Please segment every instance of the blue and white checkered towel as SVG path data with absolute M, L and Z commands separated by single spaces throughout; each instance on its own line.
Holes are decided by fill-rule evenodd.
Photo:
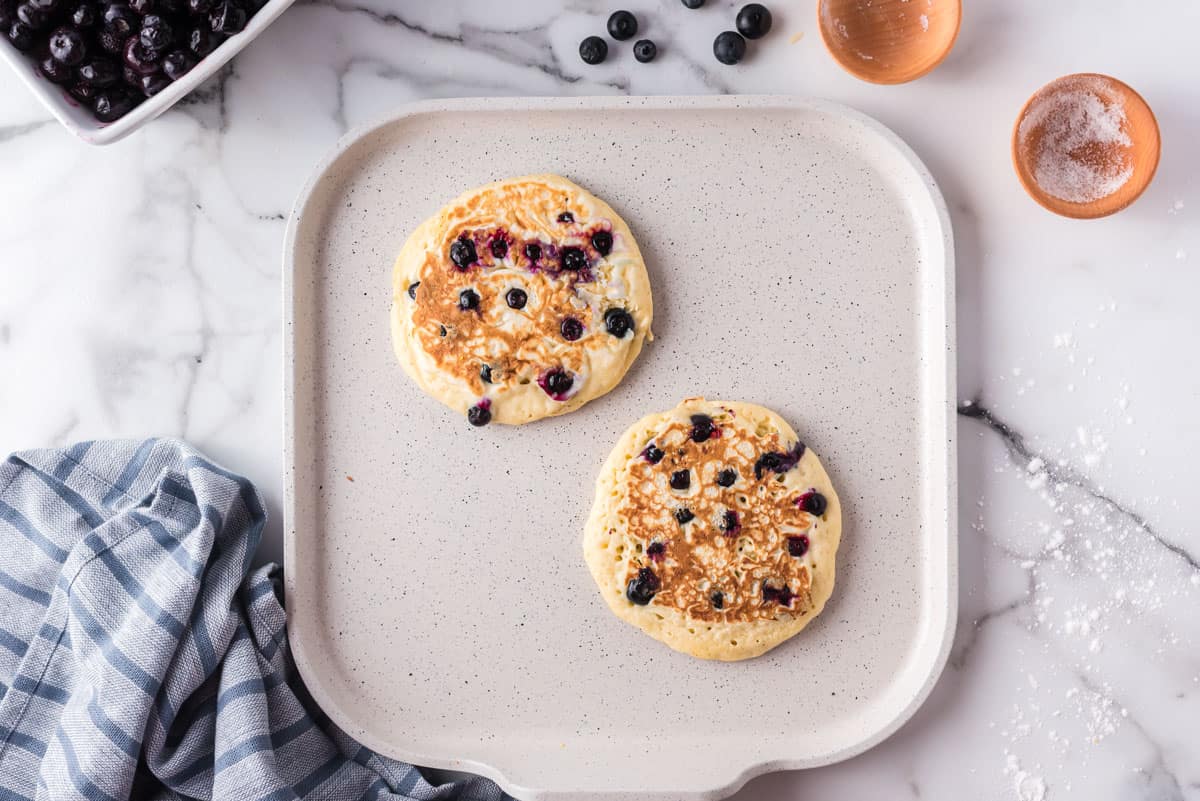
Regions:
M 34 451 L 11 456 L 0 468 L 0 801 L 35 799 L 277 801 L 296 799 L 503 799 L 498 787 L 481 779 L 433 788 L 414 768 L 376 754 L 350 740 L 311 703 L 290 660 L 277 571 L 267 566 L 247 576 L 266 516 L 255 487 L 175 440 L 149 440 L 142 442 L 84 442 L 65 450 Z

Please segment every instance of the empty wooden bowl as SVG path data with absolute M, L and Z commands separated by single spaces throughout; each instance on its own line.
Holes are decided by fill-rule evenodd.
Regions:
M 1047 209 L 1070 218 L 1089 219 L 1110 215 L 1132 204 L 1151 182 L 1157 167 L 1162 146 L 1156 118 L 1145 100 L 1125 83 L 1104 74 L 1082 73 L 1061 77 L 1038 90 L 1026 103 L 1017 118 L 1012 134 L 1012 157 L 1019 180 L 1030 196 Z
M 818 0 L 818 26 L 827 49 L 843 68 L 858 78 L 877 84 L 899 84 L 919 78 L 934 69 L 951 51 L 960 27 L 962 8 L 961 0 Z

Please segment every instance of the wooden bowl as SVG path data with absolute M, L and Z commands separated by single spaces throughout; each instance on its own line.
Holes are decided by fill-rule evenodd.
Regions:
M 1014 125 L 1012 137 L 1012 159 L 1020 182 L 1029 195 L 1046 209 L 1070 218 L 1089 219 L 1106 216 L 1126 208 L 1141 195 L 1154 176 L 1160 156 L 1161 142 L 1156 118 L 1145 100 L 1126 84 L 1109 76 L 1089 72 L 1060 77 L 1038 90 L 1024 105 Z
M 842 67 L 859 79 L 878 84 L 899 84 L 919 78 L 934 69 L 950 53 L 959 30 L 962 10 L 961 0 L 818 0 L 818 24 L 825 46 Z

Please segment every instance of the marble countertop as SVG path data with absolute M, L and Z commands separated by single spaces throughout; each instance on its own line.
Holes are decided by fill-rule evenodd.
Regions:
M 100 150 L 73 141 L 8 72 L 0 73 L 0 363 L 0 450 L 11 450 L 87 438 L 159 434 L 185 437 L 261 486 L 275 519 L 262 554 L 278 560 L 281 550 L 281 247 L 286 213 L 313 165 L 346 129 L 416 98 L 491 95 L 786 93 L 827 97 L 871 113 L 908 140 L 939 180 L 953 216 L 958 265 L 961 617 L 949 666 L 927 704 L 896 736 L 864 755 L 834 767 L 760 777 L 735 797 L 760 800 L 829 797 L 959 799 L 965 789 L 986 799 L 1200 799 L 1200 529 L 1186 505 L 1199 449 L 1200 299 L 1200 7 L 1191 2 L 968 0 L 961 36 L 951 57 L 931 75 L 899 88 L 867 85 L 842 72 L 821 47 L 811 0 L 774 3 L 776 30 L 740 67 L 722 67 L 711 57 L 711 38 L 729 25 L 737 5 L 723 0 L 689 13 L 675 0 L 623 0 L 661 47 L 657 63 L 637 65 L 626 45 L 599 68 L 583 65 L 575 49 L 618 6 L 593 0 L 445 0 L 319 0 L 296 5 L 194 97 L 126 141 Z M 1112 73 L 1141 91 L 1158 115 L 1165 147 L 1157 178 L 1137 204 L 1113 218 L 1083 223 L 1054 217 L 1025 197 L 1010 166 L 1009 139 L 1014 117 L 1029 93 L 1054 77 L 1080 70 Z

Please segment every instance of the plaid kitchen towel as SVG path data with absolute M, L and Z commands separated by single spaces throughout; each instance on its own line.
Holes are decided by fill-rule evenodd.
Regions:
M 496 786 L 480 778 L 434 788 L 413 767 L 376 754 L 350 740 L 311 703 L 290 659 L 277 569 L 249 570 L 265 519 L 262 501 L 250 482 L 219 467 L 179 441 L 153 439 L 142 442 L 84 442 L 64 450 L 42 450 L 12 455 L 0 468 L 0 801 L 39 799 L 214 799 L 218 801 L 449 799 L 488 801 L 505 798 Z

